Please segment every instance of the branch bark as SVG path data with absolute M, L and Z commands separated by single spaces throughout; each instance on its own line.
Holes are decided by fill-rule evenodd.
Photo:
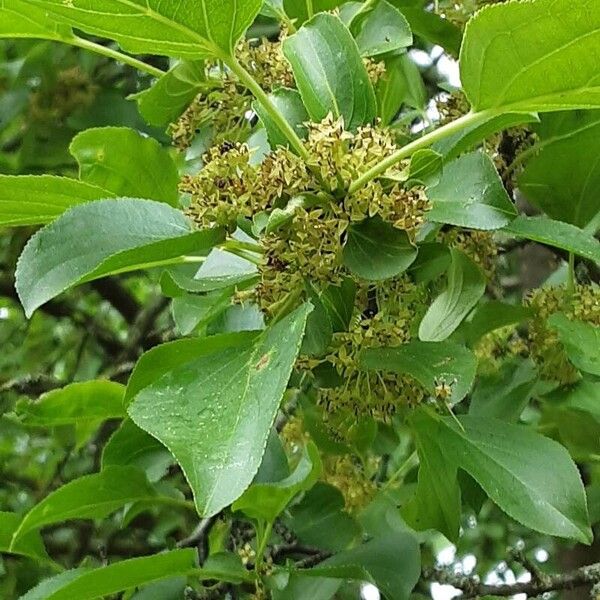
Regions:
M 593 585 L 600 582 L 600 563 L 594 563 L 563 574 L 552 574 L 532 573 L 532 579 L 528 582 L 519 582 L 495 585 L 482 583 L 476 576 L 461 576 L 444 569 L 437 568 L 423 570 L 423 580 L 428 583 L 434 582 L 455 587 L 463 592 L 461 599 L 465 600 L 485 596 L 509 597 L 518 594 L 524 594 L 528 597 L 536 597 L 548 592 L 570 590 L 580 587 Z

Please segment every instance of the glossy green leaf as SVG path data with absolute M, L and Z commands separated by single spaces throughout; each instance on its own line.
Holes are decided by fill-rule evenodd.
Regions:
M 306 0 L 283 0 L 282 4 L 286 14 L 300 25 L 310 18 L 308 11 L 308 5 Z M 313 14 L 330 11 L 345 3 L 345 0 L 312 0 L 312 4 Z M 271 0 L 275 2 L 279 0 Z
M 408 272 L 416 283 L 428 283 L 436 279 L 448 270 L 451 263 L 451 255 L 447 246 L 439 242 L 428 242 L 419 245 L 419 251 L 416 259 L 409 269 Z
M 22 600 L 93 600 L 110 596 L 148 583 L 178 576 L 187 576 L 194 571 L 196 559 L 196 550 L 189 548 L 160 553 L 155 555 L 124 560 L 107 566 L 94 569 L 77 569 L 63 573 L 51 579 L 43 581 L 19 599 Z
M 587 323 L 575 320 L 571 320 L 561 313 L 555 313 L 548 320 L 548 325 L 558 332 L 558 336 L 566 351 L 570 361 L 579 369 L 587 373 L 600 376 L 600 328 L 591 323 Z
M 181 61 L 161 77 L 149 88 L 128 97 L 136 101 L 140 113 L 148 123 L 157 126 L 165 125 L 177 119 L 202 90 L 206 78 L 204 61 Z
M 583 485 L 577 468 L 564 448 L 557 443 L 534 432 L 526 427 L 508 424 L 502 421 L 471 416 L 460 416 L 461 429 L 452 418 L 430 418 L 431 435 L 437 437 L 445 452 L 457 466 L 470 474 L 497 505 L 511 517 L 527 527 L 546 534 L 591 543 L 592 535 L 589 525 Z
M 304 305 L 257 336 L 234 334 L 239 342 L 187 362 L 155 374 L 140 374 L 136 376 L 150 379 L 156 375 L 156 380 L 139 391 L 129 407 L 129 414 L 135 423 L 161 441 L 173 454 L 181 466 L 193 490 L 196 506 L 200 515 L 212 515 L 238 498 L 248 486 L 259 467 L 269 432 L 277 411 L 299 349 L 310 307 Z M 171 366 L 178 362 L 172 359 Z
M 350 278 L 345 278 L 340 285 L 330 285 L 325 288 L 320 297 L 321 300 L 328 314 L 332 329 L 334 333 L 348 330 L 354 310 L 354 305 L 356 294 L 356 283 Z
M 525 407 L 530 399 L 538 379 L 538 374 L 536 368 L 530 360 L 510 360 L 503 364 L 498 372 L 481 375 L 471 395 L 471 401 L 469 407 L 469 414 L 483 419 L 492 418 L 512 422 L 517 422 Z
M 545 217 L 535 217 L 519 216 L 502 230 L 512 236 L 531 240 L 554 247 L 560 248 L 597 263 L 600 262 L 600 243 L 595 237 L 573 225 L 559 221 L 552 220 Z
M 297 536 L 302 543 L 332 551 L 340 551 L 348 547 L 360 535 L 361 529 L 357 522 L 344 510 L 345 503 L 343 495 L 336 487 L 319 482 L 304 495 L 301 501 L 285 512 L 290 515 L 285 522 Z
M 494 300 L 480 304 L 473 313 L 469 320 L 463 323 L 457 333 L 464 335 L 465 340 L 470 344 L 473 344 L 486 334 L 497 329 L 524 321 L 531 317 L 534 313 L 532 309 L 526 306 L 509 304 Z
M 456 542 L 459 536 L 461 513 L 461 490 L 458 484 L 457 469 L 442 441 L 436 434 L 435 429 L 430 427 L 430 418 L 425 414 L 418 412 L 413 415 L 410 422 L 415 435 L 415 442 L 419 458 L 419 470 L 416 494 L 402 510 L 402 515 L 410 526 L 418 530 L 434 529 L 446 536 L 448 540 Z
M 535 130 L 540 139 L 536 146 L 539 151 L 527 160 L 525 168 L 518 178 L 519 190 L 533 203 L 553 219 L 566 222 L 582 228 L 600 212 L 600 199 L 596 191 L 600 185 L 600 164 L 597 157 L 600 152 L 600 111 L 569 111 L 544 115 Z
M 145 472 L 149 481 L 153 482 L 158 480 L 164 475 L 166 470 L 174 461 L 167 449 L 156 439 L 138 427 L 129 419 L 125 419 L 109 439 L 103 450 L 101 464 L 102 469 L 112 466 L 133 466 Z
M 473 149 L 481 142 L 495 133 L 516 126 L 529 123 L 535 123 L 539 121 L 537 114 L 533 112 L 517 112 L 511 113 L 493 114 L 463 128 L 459 131 L 433 144 L 432 148 L 444 155 L 446 161 L 451 161 L 457 158 L 463 153 Z
M 477 365 L 477 360 L 473 353 L 465 347 L 449 341 L 437 342 L 414 341 L 395 347 L 374 348 L 363 350 L 360 355 L 360 363 L 366 369 L 388 371 L 412 376 L 434 396 L 437 382 L 444 381 L 452 388 L 451 402 L 456 403 L 463 399 L 469 391 L 474 381 Z
M 218 335 L 200 338 L 181 339 L 157 346 L 144 353 L 137 363 L 129 379 L 125 395 L 125 404 L 129 405 L 136 395 L 171 371 L 197 359 L 237 347 L 242 347 L 252 344 L 258 336 L 258 332 L 244 332 L 240 333 Z
M 390 0 L 391 4 L 397 6 L 407 20 L 413 33 L 424 40 L 432 44 L 441 46 L 450 54 L 454 56 L 458 56 L 462 38 L 462 33 L 459 27 L 447 19 L 443 18 L 434 12 L 423 7 L 417 6 L 410 6 L 401 0 Z
M 585 413 L 600 424 L 600 382 L 589 379 L 582 379 L 575 384 L 565 387 L 559 388 L 544 396 L 544 400 L 558 406 L 562 409 Z
M 28 0 L 28 4 L 46 10 L 54 18 L 89 33 L 116 40 L 124 50 L 134 53 L 158 54 L 186 58 L 199 58 L 216 55 L 231 55 L 236 43 L 253 21 L 260 9 L 262 0 L 175 0 L 75 0 L 65 3 L 61 0 Z
M 272 483 L 280 481 L 288 477 L 290 474 L 289 462 L 282 443 L 275 428 L 272 428 L 269 435 L 261 464 L 253 480 L 253 484 L 262 483 Z
M 120 418 L 126 415 L 123 402 L 125 388 L 120 384 L 111 381 L 99 380 L 71 384 L 63 388 L 54 390 L 42 395 L 36 402 L 26 401 L 21 401 L 17 404 L 16 411 L 22 423 L 33 426 L 51 427 L 70 424 L 97 423 L 110 418 Z
M 313 121 L 320 121 L 331 112 L 335 118 L 343 117 L 346 129 L 352 130 L 375 119 L 377 109 L 375 95 L 355 42 L 350 33 L 338 17 L 326 14 L 319 14 L 309 21 L 296 33 L 285 40 L 283 50 L 292 67 L 298 88 L 307 111 Z
M 385 73 L 378 81 L 376 87 L 376 93 L 378 105 L 378 115 L 385 126 L 393 121 L 403 104 L 416 109 L 422 109 L 427 101 L 427 93 L 419 69 L 406 52 L 398 56 L 393 56 L 385 61 Z
M 433 206 L 427 214 L 428 220 L 435 222 L 482 230 L 498 229 L 506 225 L 517 216 L 517 212 L 506 191 L 489 155 L 480 150 L 461 157 L 445 165 L 441 178 L 436 185 L 428 187 L 427 196 Z
M 211 251 L 186 288 L 196 292 L 217 290 L 236 286 L 240 287 L 256 280 L 258 276 L 258 269 L 254 263 L 229 252 L 216 248 Z M 175 276 L 176 283 L 182 281 Z
M 600 79 L 595 58 L 600 51 L 600 5 L 593 0 L 583 0 L 574 11 L 572 0 L 534 0 L 526 2 L 513 2 L 487 7 L 479 12 L 467 25 L 460 55 L 461 79 L 464 90 L 475 111 L 492 110 L 505 112 L 514 111 L 548 111 L 575 108 L 592 108 L 600 106 Z
M 98 200 L 111 197 L 113 193 L 101 187 L 73 179 L 50 175 L 28 175 L 18 176 L 0 175 L 0 225 L 13 226 L 24 226 L 45 224 L 52 221 L 73 206 L 89 201 Z
M 306 124 L 310 119 L 302 100 L 299 91 L 287 88 L 280 88 L 273 91 L 269 96 L 272 103 L 290 124 L 301 139 L 306 137 Z M 267 131 L 268 138 L 272 148 L 279 146 L 287 147 L 289 143 L 288 139 L 285 134 L 281 131 L 270 115 L 259 102 L 254 102 L 253 107 Z
M 116 467 L 112 466 L 98 473 L 81 477 L 66 484 L 48 495 L 31 509 L 24 517 L 13 537 L 14 545 L 28 533 L 51 524 L 73 519 L 94 518 L 102 518 L 132 502 L 157 497 L 156 492 L 150 485 L 142 472 L 132 467 Z
M 174 162 L 168 152 L 154 139 L 143 136 L 135 130 L 122 127 L 105 127 L 83 131 L 76 136 L 70 146 L 70 151 L 78 162 L 80 179 L 90 184 L 109 190 L 115 195 L 136 198 L 146 198 L 164 202 L 173 206 L 178 206 L 178 190 L 179 176 Z
M 306 355 L 321 356 L 325 353 L 332 340 L 333 329 L 327 309 L 317 292 L 310 282 L 306 281 L 305 285 L 307 292 L 307 297 L 313 307 L 313 309 L 308 317 L 304 337 L 301 348 L 301 353 Z
M 478 266 L 459 250 L 451 249 L 452 262 L 448 272 L 448 281 L 446 289 L 436 298 L 427 311 L 419 326 L 419 338 L 424 341 L 440 341 L 444 340 L 453 333 L 482 296 L 485 290 L 485 279 Z
M 188 335 L 197 328 L 207 324 L 231 307 L 231 298 L 234 292 L 230 287 L 222 290 L 218 290 L 201 295 L 184 293 L 174 298 L 172 302 L 172 315 L 176 326 L 181 335 Z
M 281 481 L 269 483 L 254 483 L 232 504 L 232 510 L 243 512 L 246 516 L 258 520 L 262 520 L 272 523 L 277 518 L 296 495 L 303 491 L 310 489 L 315 483 L 321 473 L 322 467 L 318 449 L 313 443 L 309 443 L 294 471 L 287 477 Z
M 343 249 L 342 258 L 343 264 L 354 274 L 363 279 L 374 281 L 387 279 L 395 276 L 405 271 L 414 261 L 417 255 L 417 249 L 411 242 L 406 232 L 396 228 L 377 217 L 372 217 L 349 227 L 347 240 Z
M 440 182 L 440 178 L 443 170 L 443 160 L 442 155 L 430 149 L 422 149 L 415 152 L 412 156 L 406 174 L 406 186 L 423 185 L 436 186 Z
M 350 26 L 350 30 L 354 36 L 360 52 L 362 56 L 374 56 L 404 49 L 412 45 L 412 33 L 409 25 L 402 13 L 386 0 L 376 0 L 354 18 Z
M 316 567 L 308 571 L 301 571 L 306 575 L 347 579 L 369 580 L 373 583 L 391 600 L 408 600 L 420 577 L 421 571 L 421 565 L 419 545 L 415 536 L 407 532 L 396 532 L 369 541 L 354 548 L 339 553 L 321 563 Z
M 70 287 L 117 272 L 122 272 L 151 267 L 189 253 L 205 252 L 222 239 L 222 232 L 215 230 L 194 233 L 188 219 L 179 211 L 164 204 L 147 200 L 119 199 L 90 202 L 71 209 L 31 238 L 22 253 L 16 270 L 16 287 L 27 316 L 31 315 L 35 309 Z
M 15 513 L 0 511 L 0 553 L 10 553 L 29 557 L 44 562 L 50 562 L 51 560 L 47 553 L 42 539 L 39 532 L 31 531 L 23 536 L 14 544 L 12 544 L 13 535 L 18 529 L 21 523 L 23 516 Z
M 57 23 L 48 17 L 44 10 L 32 6 L 25 0 L 3 0 L 0 6 L 0 38 L 36 38 L 60 41 L 71 34 L 70 26 Z

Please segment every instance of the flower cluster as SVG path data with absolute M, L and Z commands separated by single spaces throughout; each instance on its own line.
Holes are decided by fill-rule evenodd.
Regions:
M 324 467 L 323 480 L 338 489 L 344 497 L 346 511 L 353 513 L 358 512 L 372 500 L 377 490 L 377 486 L 373 479 L 373 475 L 376 470 L 378 463 L 376 459 L 370 460 L 367 465 L 361 464 L 350 455 L 345 455 L 338 457 L 330 457 L 324 461 Z
M 181 150 L 187 149 L 204 126 L 210 125 L 217 142 L 244 139 L 249 130 L 249 122 L 246 115 L 252 106 L 252 97 L 248 92 L 236 79 L 234 75 L 220 64 L 207 61 L 205 69 L 206 82 L 202 91 L 169 130 L 174 145 Z M 236 50 L 236 55 L 240 63 L 267 93 L 282 87 L 295 88 L 295 82 L 291 66 L 283 55 L 282 44 L 288 33 L 283 29 L 277 41 L 264 40 L 241 40 Z M 385 73 L 385 64 L 365 57 L 363 61 L 370 79 L 375 84 Z
M 392 373 L 370 372 L 362 369 L 359 360 L 362 351 L 369 348 L 398 346 L 411 340 L 414 334 L 413 328 L 419 321 L 427 305 L 427 294 L 424 289 L 415 285 L 405 275 L 385 282 L 385 285 L 373 286 L 367 291 L 370 301 L 365 301 L 366 294 L 357 294 L 357 317 L 352 324 L 349 332 L 335 333 L 331 351 L 322 360 L 313 359 L 313 363 L 321 362 L 332 365 L 343 382 L 341 386 L 320 389 L 318 399 L 325 412 L 326 421 L 333 431 L 344 431 L 339 421 L 349 414 L 353 416 L 367 415 L 382 421 L 388 421 L 400 407 L 414 407 L 424 399 L 426 393 L 420 384 L 409 377 Z M 366 304 L 371 304 L 376 311 L 371 317 Z
M 534 310 L 535 316 L 531 319 L 528 333 L 531 356 L 539 366 L 541 373 L 549 379 L 565 384 L 574 382 L 578 377 L 576 368 L 570 363 L 566 354 L 559 341 L 557 333 L 546 322 L 547 318 L 557 312 L 562 312 L 569 318 L 579 320 L 600 327 L 600 287 L 596 285 L 578 285 L 572 293 L 565 287 L 545 287 L 534 291 L 527 300 L 527 304 Z

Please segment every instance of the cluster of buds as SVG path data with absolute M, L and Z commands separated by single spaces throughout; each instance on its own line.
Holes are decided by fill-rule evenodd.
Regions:
M 338 489 L 344 497 L 346 511 L 353 513 L 358 512 L 372 500 L 377 490 L 377 485 L 373 479 L 378 467 L 378 460 L 373 458 L 365 464 L 360 463 L 349 454 L 337 457 L 328 457 L 324 462 L 323 480 Z
M 444 230 L 438 235 L 439 241 L 449 247 L 458 249 L 471 259 L 482 271 L 485 275 L 488 281 L 492 280 L 495 274 L 497 263 L 498 247 L 493 232 L 476 230 L 471 230 L 456 228 Z
M 528 334 L 528 338 L 531 355 L 538 365 L 543 375 L 550 379 L 565 384 L 574 382 L 578 377 L 577 370 L 570 362 L 560 343 L 556 331 L 546 324 L 547 318 L 557 312 L 563 312 L 568 318 L 576 319 L 600 328 L 600 287 L 596 285 L 578 285 L 572 292 L 565 287 L 545 287 L 534 291 L 527 300 L 527 304 L 534 310 L 535 316 L 531 319 Z

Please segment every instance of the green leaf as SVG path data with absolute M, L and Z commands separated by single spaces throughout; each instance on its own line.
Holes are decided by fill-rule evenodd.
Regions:
M 133 421 L 167 446 L 183 469 L 193 491 L 197 510 L 202 515 L 213 515 L 238 498 L 248 486 L 259 467 L 269 433 L 299 349 L 310 307 L 304 305 L 274 325 L 257 335 L 234 334 L 228 337 L 231 345 L 196 358 L 192 357 L 184 364 L 175 366 L 182 358 L 171 357 L 169 366 L 164 364 L 158 373 L 145 373 L 149 364 L 168 353 L 177 352 L 177 345 L 164 348 L 145 361 L 145 367 L 132 375 L 132 380 L 154 381 L 137 392 L 129 408 L 129 413 Z
M 309 15 L 307 9 L 307 4 L 306 0 L 283 0 L 283 8 L 285 9 L 285 13 L 291 18 L 296 20 L 296 23 L 300 25 L 309 19 Z M 312 0 L 313 14 L 330 11 L 343 4 L 347 0 Z
M 44 562 L 51 562 L 39 532 L 31 531 L 19 539 L 17 543 L 12 544 L 13 535 L 18 529 L 22 520 L 22 515 L 14 513 L 0 511 L 0 553 L 10 553 L 29 557 Z
M 186 576 L 195 571 L 196 551 L 190 548 L 125 560 L 98 569 L 77 569 L 63 573 L 53 578 L 44 581 L 20 598 L 20 600 L 87 600 L 93 600 L 110 596 L 148 583 L 179 576 Z
M 89 201 L 108 198 L 115 195 L 106 189 L 70 178 L 48 175 L 35 176 L 31 175 L 16 176 L 0 175 L 0 226 L 29 226 L 49 223 L 73 206 Z
M 36 402 L 26 401 L 21 401 L 17 404 L 16 411 L 22 423 L 31 426 L 51 427 L 70 424 L 99 423 L 107 419 L 125 417 L 125 410 L 123 404 L 123 399 L 125 388 L 120 384 L 111 381 L 99 380 L 93 381 L 73 383 L 63 388 L 54 390 L 42 395 Z
M 164 475 L 166 470 L 173 462 L 172 456 L 160 442 L 138 427 L 129 419 L 125 419 L 104 446 L 101 463 L 102 469 L 112 466 L 133 466 L 145 472 L 149 481 L 154 482 L 158 480 Z
M 509 424 L 502 421 L 471 416 L 460 416 L 461 429 L 452 418 L 430 418 L 431 436 L 437 436 L 446 454 L 454 460 L 457 466 L 470 474 L 497 505 L 512 518 L 529 528 L 546 534 L 591 543 L 592 535 L 589 525 L 583 485 L 577 468 L 564 448 L 559 444 L 532 431 L 526 427 Z
M 573 385 L 557 389 L 544 397 L 544 400 L 558 406 L 562 409 L 585 413 L 600 424 L 600 382 L 586 379 L 583 379 Z
M 308 22 L 296 33 L 285 40 L 283 47 L 284 54 L 292 66 L 297 86 L 309 115 L 313 121 L 320 121 L 331 112 L 335 118 L 343 117 L 346 129 L 354 130 L 361 125 L 372 121 L 376 115 L 376 101 L 373 89 L 353 38 L 339 18 L 328 14 L 318 14 Z
M 433 186 L 440 182 L 440 176 L 443 169 L 443 160 L 442 155 L 430 149 L 417 150 L 412 156 L 406 173 L 406 186 L 425 185 Z
M 458 542 L 461 516 L 461 490 L 458 484 L 456 465 L 452 462 L 442 441 L 435 433 L 435 428 L 430 428 L 430 418 L 421 411 L 417 411 L 410 420 L 415 436 L 415 442 L 419 458 L 419 470 L 416 494 L 402 510 L 402 515 L 410 526 L 418 530 L 434 529 L 440 532 L 453 542 Z
M 156 497 L 156 492 L 150 485 L 142 472 L 132 467 L 109 467 L 99 473 L 81 477 L 72 481 L 46 496 L 25 515 L 14 535 L 12 544 L 14 545 L 28 533 L 51 524 L 73 519 L 94 518 L 103 518 L 129 503 Z
M 348 331 L 354 310 L 354 305 L 356 294 L 356 283 L 350 278 L 345 278 L 340 285 L 329 284 L 322 293 L 320 298 L 328 314 L 333 333 L 338 332 Z
M 592 536 L 589 526 L 584 491 L 579 472 L 564 448 L 555 442 L 533 432 L 528 428 L 470 416 L 460 417 L 465 432 L 458 429 L 451 419 L 444 419 L 448 434 L 449 452 L 456 453 L 458 465 L 468 471 L 495 503 L 511 517 L 529 527 L 540 532 L 590 543 Z M 449 441 L 454 438 L 456 445 Z
M 231 307 L 231 298 L 234 292 L 233 288 L 227 288 L 223 290 L 218 290 L 200 295 L 185 293 L 174 298 L 172 304 L 172 311 L 173 319 L 178 330 L 181 335 L 188 335 L 198 327 L 206 325 L 225 311 Z
M 419 110 L 423 108 L 427 99 L 427 93 L 419 69 L 407 53 L 397 56 L 393 56 L 385 61 L 386 68 L 385 73 L 378 81 L 376 87 L 376 92 L 378 104 L 378 113 L 383 125 L 387 125 L 393 121 L 403 104 Z
M 78 162 L 80 179 L 90 184 L 109 190 L 119 196 L 138 198 L 146 198 L 164 202 L 177 207 L 179 197 L 178 190 L 179 176 L 174 162 L 168 152 L 154 139 L 143 136 L 135 130 L 123 127 L 103 127 L 84 131 L 75 136 L 70 146 L 70 152 Z
M 506 225 L 517 216 L 517 212 L 506 191 L 489 155 L 480 150 L 461 157 L 445 165 L 440 181 L 435 185 L 427 188 L 427 196 L 433 206 L 427 214 L 428 220 L 440 223 L 446 223 L 462 227 L 486 230 L 498 229 Z
M 317 577 L 346 578 L 371 581 L 382 591 L 389 600 L 408 600 L 421 575 L 421 565 L 419 545 L 414 535 L 407 532 L 394 532 L 382 537 L 377 538 L 351 549 L 339 553 L 321 563 L 313 569 L 298 571 L 305 575 L 309 575 Z
M 215 248 L 209 254 L 193 278 L 186 281 L 173 273 L 171 273 L 176 283 L 181 283 L 183 288 L 192 291 L 209 291 L 218 290 L 234 286 L 241 287 L 254 282 L 258 276 L 258 270 L 255 264 L 230 252 Z
M 182 0 L 167 2 L 159 0 L 74 0 L 66 3 L 61 0 L 30 0 L 26 3 L 45 10 L 54 18 L 89 33 L 116 40 L 123 49 L 132 53 L 165 55 L 191 59 L 209 56 L 231 56 L 237 42 L 254 20 L 262 4 L 262 0 Z
M 220 230 L 192 232 L 191 224 L 181 212 L 162 203 L 147 200 L 119 199 L 90 202 L 71 209 L 32 237 L 21 254 L 16 270 L 16 287 L 27 316 L 44 303 L 73 286 L 114 273 L 152 267 L 186 254 L 206 251 L 224 238 Z
M 301 353 L 316 356 L 320 356 L 325 353 L 332 339 L 333 330 L 327 309 L 321 299 L 319 295 L 310 282 L 306 281 L 305 285 L 308 298 L 313 307 L 312 311 L 308 317 L 304 337 L 301 348 Z
M 537 370 L 531 361 L 518 359 L 505 362 L 497 373 L 481 375 L 471 395 L 471 401 L 469 407 L 469 414 L 481 418 L 492 418 L 510 422 L 517 422 L 530 399 L 538 379 Z
M 280 88 L 269 94 L 271 102 L 290 124 L 301 139 L 305 138 L 307 133 L 305 123 L 310 120 L 308 114 L 298 91 L 287 88 Z M 270 144 L 273 149 L 280 145 L 286 147 L 290 144 L 285 134 L 279 128 L 270 115 L 259 102 L 253 102 L 253 108 L 265 127 Z
M 600 79 L 595 58 L 600 52 L 600 5 L 595 2 L 585 2 L 574 11 L 572 0 L 534 0 L 526 2 L 513 2 L 486 7 L 467 23 L 460 55 L 461 82 L 474 111 L 492 110 L 505 112 L 514 111 L 549 111 L 573 108 L 592 108 L 600 106 Z
M 61 41 L 72 33 L 70 27 L 57 23 L 50 19 L 44 10 L 33 7 L 25 0 L 4 0 L 0 6 L 0 38 L 35 38 Z
M 24 595 L 20 596 L 19 600 L 47 600 L 53 592 L 61 589 L 61 587 L 74 580 L 91 569 L 86 566 L 66 571 L 54 576 L 43 580 L 37 585 Z
M 549 326 L 557 331 L 560 341 L 564 347 L 570 361 L 579 369 L 587 373 L 595 375 L 600 375 L 600 328 L 591 324 L 580 321 L 568 319 L 564 314 L 559 313 L 555 313 L 547 321 Z
M 135 100 L 141 115 L 150 125 L 161 126 L 170 123 L 177 119 L 202 90 L 206 78 L 204 61 L 181 61 L 161 77 L 149 88 L 128 97 Z
M 404 49 L 412 45 L 413 41 L 411 29 L 407 21 L 400 11 L 385 0 L 378 0 L 370 4 L 367 9 L 359 13 L 352 21 L 350 30 L 354 36 L 361 55 L 369 57 Z
M 395 276 L 405 271 L 414 261 L 417 255 L 417 248 L 413 245 L 405 231 L 396 228 L 385 222 L 379 217 L 372 217 L 349 227 L 347 240 L 342 253 L 342 262 L 352 273 L 363 279 L 374 281 L 387 279 Z
M 137 363 L 129 379 L 125 395 L 125 406 L 129 405 L 136 395 L 168 373 L 175 369 L 199 358 L 222 352 L 232 348 L 252 344 L 258 336 L 258 332 L 241 332 L 243 333 L 226 334 L 200 338 L 183 339 L 159 345 L 144 353 Z
M 286 519 L 286 523 L 302 543 L 332 551 L 340 551 L 348 547 L 360 535 L 361 529 L 357 522 L 344 510 L 345 501 L 343 496 L 337 488 L 319 481 L 303 496 L 302 500 L 287 511 L 290 516 Z
M 553 219 L 566 222 L 582 228 L 600 212 L 600 199 L 596 191 L 600 185 L 600 164 L 597 157 L 600 152 L 600 111 L 571 111 L 544 115 L 536 131 L 540 141 L 533 147 L 539 150 L 527 162 L 525 168 L 518 178 L 519 190 L 533 203 Z
M 520 216 L 502 229 L 506 233 L 515 237 L 528 239 L 554 247 L 560 248 L 597 263 L 600 262 L 600 242 L 589 233 L 571 224 L 552 220 L 545 217 L 534 217 Z
M 477 360 L 471 351 L 464 347 L 450 341 L 436 342 L 413 341 L 396 347 L 372 348 L 362 351 L 359 358 L 361 366 L 367 369 L 389 371 L 412 376 L 433 395 L 435 394 L 436 381 L 445 381 L 452 389 L 451 403 L 456 403 L 463 399 L 469 391 L 473 383 L 477 367 Z
M 441 17 L 434 12 L 417 6 L 409 6 L 400 0 L 391 0 L 391 3 L 398 7 L 408 22 L 413 33 L 431 44 L 442 46 L 447 52 L 454 56 L 458 56 L 462 38 L 461 29 L 447 19 Z
M 424 341 L 443 341 L 454 332 L 465 317 L 480 299 L 485 290 L 485 279 L 479 268 L 466 255 L 455 249 L 451 249 L 452 262 L 448 274 L 448 281 L 447 288 L 436 298 L 427 311 L 419 326 L 419 338 Z
M 451 263 L 451 255 L 448 247 L 441 243 L 437 242 L 427 242 L 419 245 L 417 258 L 408 271 L 414 279 L 415 283 L 428 283 L 434 280 L 447 271 Z
M 258 520 L 264 520 L 271 523 L 278 517 L 298 493 L 310 489 L 315 483 L 322 471 L 321 461 L 317 447 L 311 442 L 307 446 L 295 470 L 287 477 L 281 481 L 270 483 L 254 483 L 232 504 L 232 511 L 242 511 L 246 516 Z
M 490 332 L 503 327 L 521 322 L 533 316 L 533 310 L 529 307 L 521 305 L 515 305 L 504 303 L 499 301 L 491 300 L 478 306 L 469 320 L 463 323 L 457 333 L 463 334 L 467 342 L 471 345 L 478 341 L 481 337 Z
M 452 161 L 458 157 L 463 153 L 472 149 L 481 142 L 495 133 L 516 126 L 529 123 L 535 123 L 539 121 L 537 114 L 532 112 L 520 112 L 516 113 L 505 113 L 497 115 L 490 115 L 486 118 L 478 121 L 461 129 L 461 130 L 433 144 L 432 148 L 444 155 L 446 161 Z
M 253 480 L 253 484 L 262 483 L 270 483 L 277 482 L 289 476 L 290 470 L 287 456 L 276 429 L 272 428 L 269 434 L 265 451 L 258 471 Z

